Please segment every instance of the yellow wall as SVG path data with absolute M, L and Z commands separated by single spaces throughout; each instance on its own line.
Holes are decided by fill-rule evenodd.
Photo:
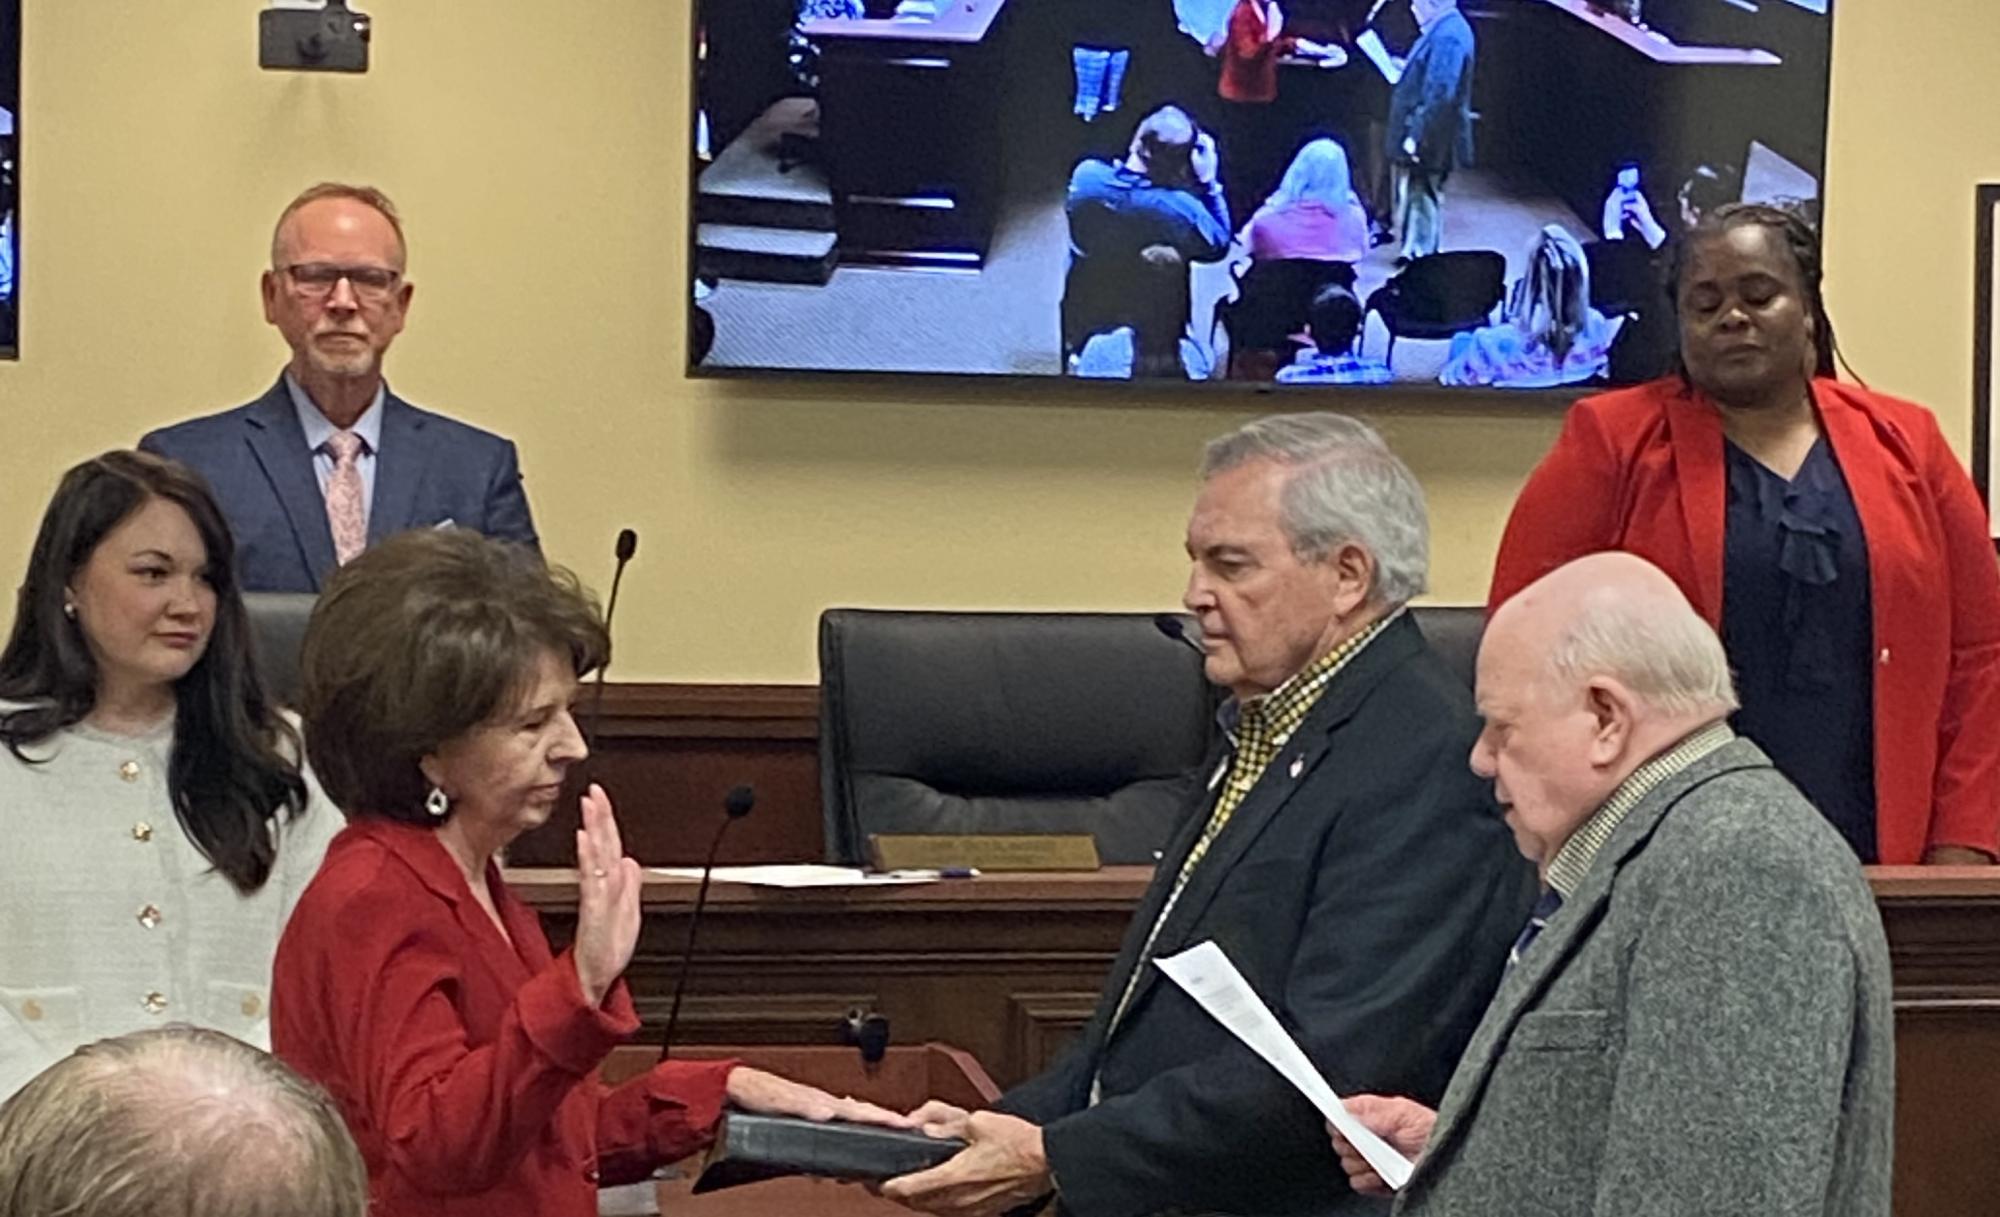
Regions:
M 379 3 L 374 70 L 360 79 L 260 73 L 250 1 L 25 0 L 24 359 L 0 368 L 0 584 L 13 585 L 47 494 L 61 468 L 165 421 L 242 402 L 266 388 L 284 352 L 259 315 L 255 286 L 273 214 L 301 185 L 326 177 L 375 181 L 399 200 L 411 227 L 415 313 L 390 362 L 399 392 L 517 439 L 549 554 L 601 583 L 617 527 L 640 528 L 643 549 L 628 578 L 616 675 L 627 680 L 808 681 L 814 678 L 813 620 L 825 604 L 1151 609 L 1174 603 L 1182 574 L 1179 539 L 1199 441 L 1264 405 L 1250 396 L 1207 409 L 1099 401 L 1053 390 L 898 383 L 833 390 L 784 384 L 685 382 L 677 372 L 683 309 L 687 0 L 596 0 L 592 3 Z M 1962 455 L 1969 449 L 1972 183 L 2000 177 L 2000 13 L 1989 0 L 1839 0 L 1836 41 L 1829 220 L 1832 306 L 1853 363 L 1873 384 L 1932 404 Z M 1368 410 L 1415 469 L 1432 498 L 1435 592 L 1446 600 L 1479 599 L 1511 495 L 1554 433 L 1554 419 L 1521 411 L 1482 417 L 1435 406 Z

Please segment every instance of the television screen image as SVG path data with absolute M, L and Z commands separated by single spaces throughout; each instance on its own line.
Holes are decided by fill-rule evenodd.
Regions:
M 1675 336 L 1663 275 L 1674 235 L 1724 203 L 1756 200 L 1819 214 L 1825 151 L 1832 13 L 1829 0 L 696 0 L 689 366 L 694 374 L 864 372 L 1534 390 L 1639 382 L 1671 368 Z
M 19 226 L 17 216 L 19 79 L 20 75 L 20 0 L 0 0 L 0 356 L 12 356 L 17 350 L 18 322 Z

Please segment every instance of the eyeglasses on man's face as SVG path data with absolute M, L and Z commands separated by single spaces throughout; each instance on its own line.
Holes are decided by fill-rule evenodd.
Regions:
M 304 298 L 318 300 L 330 296 L 343 279 L 348 282 L 356 298 L 364 303 L 379 304 L 390 298 L 401 281 L 401 273 L 394 269 L 367 265 L 349 266 L 320 262 L 290 264 L 281 268 L 298 294 Z

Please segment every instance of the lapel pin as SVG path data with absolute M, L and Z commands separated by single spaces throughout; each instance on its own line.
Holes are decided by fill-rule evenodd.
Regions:
M 1299 778 L 1303 772 L 1304 768 L 1304 762 L 1303 757 L 1295 757 L 1292 762 L 1289 769 L 1289 777 L 1295 780 Z

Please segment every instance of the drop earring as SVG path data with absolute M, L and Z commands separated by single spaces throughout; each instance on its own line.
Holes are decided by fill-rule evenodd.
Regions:
M 425 810 L 431 817 L 441 819 L 449 813 L 450 807 L 450 799 L 440 787 L 433 785 L 425 799 L 424 804 Z

